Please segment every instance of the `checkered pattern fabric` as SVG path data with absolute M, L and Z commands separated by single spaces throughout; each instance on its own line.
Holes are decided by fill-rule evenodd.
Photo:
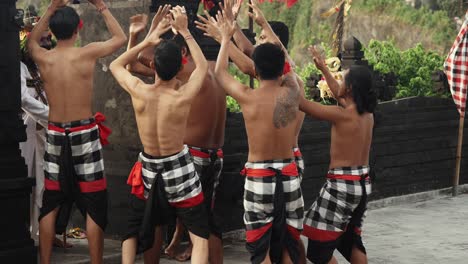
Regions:
M 359 180 L 350 180 L 333 178 L 339 176 L 367 176 L 369 172 L 369 167 L 365 166 L 347 167 L 333 169 L 329 171 L 326 183 L 322 188 L 319 196 L 308 211 L 303 225 L 306 225 L 321 230 L 339 232 L 345 231 L 346 227 L 350 220 L 354 211 L 359 204 L 363 195 L 363 189 Z M 368 176 L 365 181 L 366 194 L 371 194 L 371 185 Z
M 274 195 L 277 182 L 275 176 L 263 177 L 250 177 L 247 172 L 244 188 L 244 207 L 245 211 L 244 216 L 244 221 L 247 230 L 254 230 L 262 227 L 272 222 L 274 218 Z M 304 203 L 300 186 L 300 181 L 299 177 L 289 176 L 281 176 L 286 204 L 286 224 L 297 229 L 302 230 L 303 225 L 304 207 Z M 283 160 L 276 160 L 257 162 L 248 162 L 245 166 L 246 169 L 273 169 L 280 170 L 294 162 L 292 159 L 287 159 Z
M 298 147 L 294 147 L 296 148 L 293 148 L 294 158 L 295 156 L 295 161 L 297 165 L 299 174 L 299 176 L 301 179 L 301 181 L 304 174 L 305 167 L 304 160 L 299 148 Z
M 191 146 L 189 148 L 206 154 L 209 157 L 202 157 L 193 153 L 192 154 L 193 159 L 196 170 L 199 176 L 201 181 L 203 182 L 206 180 L 203 178 L 208 177 L 206 181 L 212 183 L 212 201 L 214 201 L 216 193 L 217 186 L 219 185 L 220 178 L 223 167 L 223 163 L 224 159 L 223 158 L 222 149 L 210 149 L 202 148 Z M 213 165 L 213 169 L 212 173 L 202 173 L 205 171 Z M 205 196 L 207 194 L 204 189 Z M 211 174 L 209 175 L 203 175 L 205 174 Z
M 178 154 L 165 158 L 158 159 L 154 158 L 148 158 L 141 152 L 139 156 L 139 160 L 142 164 L 142 176 L 144 184 L 144 196 L 147 198 L 157 175 L 161 173 L 164 184 L 164 189 L 166 193 L 169 203 L 178 203 L 197 196 L 203 191 L 199 179 L 199 177 L 195 170 L 195 167 L 187 146 L 184 146 L 184 149 Z
M 104 179 L 104 162 L 102 156 L 102 147 L 100 141 L 99 129 L 95 122 L 94 118 L 66 123 L 59 123 L 49 122 L 49 129 L 47 130 L 45 152 L 44 161 L 45 179 L 52 181 L 59 181 L 60 164 L 62 145 L 66 136 L 70 140 L 73 163 L 78 181 L 81 182 L 91 182 Z M 64 130 L 64 132 L 60 132 L 56 130 Z M 78 129 L 79 127 L 83 127 L 83 129 Z
M 465 113 L 466 99 L 467 95 L 468 81 L 468 38 L 467 34 L 468 28 L 468 11 L 465 16 L 465 20 L 459 33 L 448 55 L 444 64 L 445 73 L 446 73 L 450 87 L 453 99 L 461 116 L 463 117 Z

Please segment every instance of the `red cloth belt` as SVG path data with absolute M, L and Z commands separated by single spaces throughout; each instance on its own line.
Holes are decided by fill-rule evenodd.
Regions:
M 358 175 L 343 175 L 327 174 L 327 178 L 330 179 L 348 180 L 353 181 L 360 181 L 362 176 Z M 369 180 L 369 177 L 367 173 L 365 176 L 366 181 L 368 178 Z
M 336 240 L 346 231 L 347 227 L 346 227 L 345 231 L 334 231 L 322 230 L 306 225 L 304 225 L 303 235 L 307 237 L 312 240 L 323 242 L 334 241 Z M 359 227 L 355 227 L 353 232 L 360 236 L 361 236 L 362 232 L 362 231 Z
M 106 178 L 89 182 L 82 181 L 84 182 L 78 182 L 78 184 L 80 188 L 80 192 L 83 193 L 88 193 L 102 191 L 106 189 L 107 183 Z M 44 183 L 45 189 L 53 191 L 59 191 L 61 190 L 59 181 L 55 181 L 47 179 L 44 179 Z
M 338 239 L 344 232 L 342 231 L 336 232 L 338 231 L 332 231 L 322 230 L 306 225 L 304 225 L 303 235 L 307 237 L 312 240 L 324 242 L 329 241 L 334 241 Z
M 196 206 L 204 202 L 204 196 L 203 192 L 200 192 L 199 194 L 195 196 L 179 202 L 170 202 L 171 206 L 178 208 L 188 208 Z
M 274 170 L 270 169 L 259 169 L 245 168 L 239 173 L 242 175 L 252 177 L 264 177 L 273 176 L 276 174 Z M 281 170 L 282 174 L 286 176 L 298 176 L 298 172 L 296 163 L 294 162 L 285 167 Z
M 144 184 L 142 178 L 142 163 L 138 160 L 133 167 L 131 171 L 127 180 L 127 184 L 131 186 L 131 194 L 135 195 L 138 198 L 142 200 L 147 200 L 144 196 Z M 202 191 L 200 194 L 182 201 L 170 203 L 173 206 L 179 208 L 189 208 L 201 204 L 204 200 L 204 196 Z M 152 184 L 156 184 L 156 180 L 155 182 Z
M 69 128 L 68 131 L 73 132 L 75 132 L 93 128 L 94 126 L 98 125 L 98 127 L 100 135 L 100 141 L 103 147 L 104 146 L 109 144 L 108 137 L 111 133 L 112 132 L 110 128 L 102 124 L 102 122 L 104 122 L 106 118 L 105 117 L 102 113 L 98 112 L 97 112 L 94 117 L 95 119 L 95 123 L 93 123 L 86 125 Z M 67 130 L 64 128 L 58 127 L 54 125 L 50 124 L 49 124 L 47 129 L 63 133 Z
M 197 149 L 189 148 L 189 150 L 192 156 L 203 158 L 210 158 L 210 154 L 199 150 Z M 218 149 L 217 152 L 217 156 L 220 158 L 224 158 L 224 154 L 222 150 L 223 149 Z
M 138 198 L 142 200 L 145 200 L 144 193 L 144 186 L 142 178 L 142 163 L 138 161 L 134 165 L 131 171 L 127 180 L 127 184 L 131 186 L 131 194 L 133 194 Z
M 102 145 L 104 146 L 109 144 L 108 137 L 112 132 L 112 130 L 108 127 L 102 124 L 106 119 L 106 118 L 102 113 L 98 112 L 97 112 L 94 117 L 100 133 L 100 140 Z
M 272 227 L 272 223 L 269 223 L 264 226 L 257 229 L 251 230 L 247 230 L 246 233 L 246 242 L 250 243 L 254 242 L 258 240 Z M 288 232 L 291 234 L 292 238 L 296 240 L 296 241 L 300 239 L 300 236 L 301 232 L 297 229 L 289 225 L 286 225 L 287 227 Z
M 293 152 L 295 157 L 302 157 L 302 154 L 300 150 L 298 149 Z

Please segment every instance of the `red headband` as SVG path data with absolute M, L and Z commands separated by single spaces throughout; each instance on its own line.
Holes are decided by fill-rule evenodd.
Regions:
M 284 65 L 283 74 L 284 75 L 289 74 L 287 73 L 291 72 L 291 64 L 290 66 L 289 62 L 286 61 Z

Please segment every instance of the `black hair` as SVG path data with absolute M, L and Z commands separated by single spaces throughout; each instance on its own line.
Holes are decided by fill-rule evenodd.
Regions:
M 182 62 L 182 55 L 180 47 L 172 40 L 162 40 L 160 44 L 155 47 L 154 60 L 154 64 L 156 72 L 159 78 L 165 81 L 170 80 L 174 78 L 181 68 Z
M 351 87 L 352 91 L 353 98 L 356 104 L 358 113 L 363 114 L 364 112 L 373 113 L 377 105 L 377 100 L 376 95 L 374 89 L 373 77 L 371 71 L 367 67 L 363 66 L 353 65 L 345 76 L 345 82 L 346 88 Z
M 285 55 L 281 47 L 277 45 L 270 43 L 266 43 L 260 45 L 255 48 L 252 57 L 255 65 L 255 69 L 260 79 L 265 80 L 272 80 L 276 79 L 281 76 L 282 76 L 284 68 L 285 60 Z
M 288 26 L 284 23 L 279 21 L 270 21 L 268 22 L 271 27 L 273 31 L 278 37 L 283 45 L 286 49 L 288 48 L 289 40 L 289 30 Z
M 183 37 L 179 34 L 178 34 L 173 37 L 173 40 L 180 48 L 182 52 L 183 47 L 184 48 L 186 48 L 187 52 L 187 54 L 190 54 L 190 51 L 186 42 L 184 38 L 185 37 Z
M 76 31 L 80 22 L 80 18 L 76 11 L 70 7 L 66 6 L 57 10 L 51 17 L 49 21 L 49 27 L 54 35 L 58 40 L 66 40 L 71 38 Z

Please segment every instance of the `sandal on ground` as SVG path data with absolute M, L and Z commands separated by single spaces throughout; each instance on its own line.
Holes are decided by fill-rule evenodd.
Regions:
M 83 239 L 87 238 L 86 233 L 86 231 L 80 228 L 72 228 L 74 229 L 70 229 L 67 235 L 67 237 L 72 238 L 79 239 Z

